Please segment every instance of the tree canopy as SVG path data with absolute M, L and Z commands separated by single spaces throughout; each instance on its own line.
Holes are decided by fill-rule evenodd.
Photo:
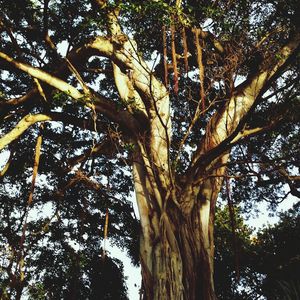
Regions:
M 300 197 L 299 172 L 299 23 L 300 1 L 265 0 L 261 1 L 188 1 L 22 0 L 16 1 L 0 0 L 0 121 L 0 147 L 2 157 L 8 155 L 0 174 L 1 250 L 4 254 L 1 268 L 2 296 L 20 298 L 25 287 L 33 295 L 43 295 L 45 290 L 53 290 L 52 298 L 97 297 L 88 293 L 97 292 L 97 281 L 110 282 L 109 272 L 113 272 L 120 294 L 113 296 L 107 292 L 107 299 L 126 297 L 121 263 L 108 257 L 104 261 L 100 259 L 100 247 L 106 231 L 105 220 L 108 210 L 109 220 L 109 236 L 114 243 L 128 252 L 134 264 L 141 263 L 144 299 L 214 299 L 220 280 L 214 288 L 214 256 L 218 262 L 216 272 L 226 254 L 222 224 L 214 231 L 214 224 L 220 221 L 215 213 L 218 199 L 227 199 L 231 230 L 238 237 L 238 225 L 245 226 L 233 213 L 236 207 L 248 215 L 258 210 L 261 202 L 266 200 L 271 211 L 289 196 Z M 261 233 L 257 247 L 266 250 L 274 244 L 266 239 L 273 234 L 271 229 Z M 291 221 L 287 215 L 276 229 L 276 238 L 283 239 L 280 228 Z M 140 217 L 135 216 L 130 198 L 134 191 Z M 249 233 L 240 239 L 250 246 Z M 280 273 L 274 280 L 288 279 Z M 65 278 L 65 287 L 59 278 Z
M 234 236 L 232 231 L 230 214 L 228 208 L 219 209 L 216 216 L 216 222 L 215 226 L 216 234 L 216 250 L 215 273 L 216 293 L 219 299 L 298 299 L 300 289 L 299 270 L 299 202 L 292 209 L 280 214 L 278 223 L 261 228 L 256 232 L 251 228 L 245 224 L 241 215 L 241 211 L 236 211 L 236 235 Z

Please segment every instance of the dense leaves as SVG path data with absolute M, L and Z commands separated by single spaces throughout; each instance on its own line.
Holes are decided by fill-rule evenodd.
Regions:
M 33 162 L 33 151 L 35 146 L 36 136 L 34 130 L 30 131 L 29 135 L 20 140 L 14 147 L 20 147 L 23 151 L 17 151 L 12 161 L 6 176 L 2 178 L 0 203 L 1 219 L 1 250 L 3 254 L 1 264 L 1 288 L 3 297 L 17 297 L 18 288 L 28 294 L 32 295 L 33 299 L 44 299 L 48 296 L 52 299 L 98 299 L 99 295 L 105 299 L 126 299 L 126 292 L 122 270 L 122 264 L 107 257 L 103 259 L 101 250 L 104 233 L 105 212 L 109 207 L 109 238 L 122 248 L 126 248 L 136 262 L 137 256 L 137 250 L 138 222 L 133 214 L 131 203 L 126 198 L 131 189 L 128 180 L 121 170 L 112 172 L 114 166 L 99 158 L 94 160 L 92 170 L 90 165 L 83 166 L 81 172 L 77 171 L 70 172 L 69 166 L 64 157 L 68 155 L 70 138 L 77 135 L 77 145 L 84 148 L 89 145 L 88 135 L 83 134 L 84 143 L 80 142 L 79 135 L 68 128 L 52 128 L 46 127 L 43 132 L 43 144 L 39 174 L 39 179 L 34 191 L 34 207 L 28 207 L 27 203 L 30 187 L 30 180 Z M 20 242 L 22 238 L 22 229 L 25 223 L 26 210 L 29 212 L 29 219 L 26 224 L 28 229 L 24 242 L 25 252 L 24 257 L 26 268 L 26 280 L 22 282 L 19 266 L 19 262 L 22 249 Z M 84 175 L 85 167 L 95 176 L 106 176 L 112 181 L 106 183 L 106 187 L 98 184 L 95 179 L 91 179 Z M 60 140 L 60 134 L 63 130 L 64 141 Z M 67 163 L 61 165 L 60 160 Z M 15 277 L 16 285 L 12 284 Z M 106 188 L 111 186 L 111 192 Z
M 299 273 L 299 236 L 300 231 L 299 224 L 299 204 L 295 204 L 293 208 L 284 213 L 280 213 L 278 223 L 261 228 L 256 232 L 248 226 L 243 223 L 240 213 L 236 211 L 236 231 L 233 235 L 228 209 L 219 209 L 217 213 L 216 225 L 215 274 L 216 287 L 218 299 L 298 299 L 300 290 Z

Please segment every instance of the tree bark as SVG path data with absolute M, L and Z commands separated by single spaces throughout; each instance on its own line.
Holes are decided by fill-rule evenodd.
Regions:
M 158 236 L 154 235 L 146 236 L 143 231 L 141 241 L 141 255 L 142 273 L 145 297 L 143 298 L 156 300 L 161 299 L 172 299 L 187 300 L 202 299 L 209 300 L 216 299 L 214 291 L 213 274 L 213 240 L 209 240 L 211 235 L 205 235 L 201 225 L 201 206 L 203 205 L 200 200 L 197 206 L 196 204 L 189 218 L 185 217 L 176 209 L 172 212 L 161 214 L 159 223 L 156 216 L 149 222 L 149 226 L 154 232 L 158 232 Z M 209 223 L 209 228 L 213 225 Z
M 205 175 L 199 185 L 193 188 L 187 185 L 182 189 L 176 191 L 179 196 L 177 205 L 160 190 L 160 194 L 164 204 L 161 208 L 156 206 L 157 201 L 151 187 L 151 181 L 141 160 L 134 162 L 133 171 L 137 201 L 140 213 L 142 230 L 140 244 L 140 252 L 142 269 L 143 291 L 143 299 L 152 300 L 164 299 L 193 300 L 211 300 L 216 299 L 214 290 L 213 273 L 214 248 L 213 227 L 216 200 L 222 184 L 222 177 L 225 171 L 225 167 L 215 168 L 217 164 L 223 165 L 229 159 L 226 153 L 206 170 L 213 169 L 210 176 Z

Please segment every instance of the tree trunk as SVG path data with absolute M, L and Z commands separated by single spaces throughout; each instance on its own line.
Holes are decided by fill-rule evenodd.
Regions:
M 140 164 L 134 164 L 133 172 L 137 201 L 140 213 L 142 230 L 140 244 L 140 250 L 144 299 L 151 300 L 197 300 L 209 300 L 216 299 L 214 290 L 213 273 L 214 244 L 213 237 L 214 207 L 222 182 L 221 176 L 205 180 L 198 187 L 181 192 L 180 202 L 177 206 L 171 200 L 163 199 L 164 207 L 157 207 L 153 198 L 147 177 L 143 171 L 144 167 Z
M 161 214 L 159 223 L 155 221 L 149 224 L 154 230 L 159 232 L 159 236 L 154 238 L 155 235 L 149 240 L 142 236 L 141 241 L 141 255 L 143 282 L 145 293 L 144 299 L 152 300 L 165 299 L 192 300 L 197 299 L 203 299 L 207 300 L 216 299 L 214 291 L 213 274 L 213 241 L 208 237 L 211 235 L 205 235 L 201 227 L 201 202 L 193 210 L 189 217 L 184 217 L 180 212 L 175 210 L 167 215 L 166 213 Z

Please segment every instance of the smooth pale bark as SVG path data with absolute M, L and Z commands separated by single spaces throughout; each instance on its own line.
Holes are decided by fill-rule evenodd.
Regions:
M 241 125 L 249 113 L 259 97 L 277 77 L 281 75 L 291 56 L 297 52 L 300 42 L 300 33 L 298 32 L 292 37 L 282 49 L 278 51 L 276 61 L 270 61 L 269 65 L 259 70 L 256 74 L 252 74 L 248 79 L 237 87 L 235 89 L 232 96 L 224 107 L 223 111 L 215 113 L 211 119 L 206 129 L 206 137 L 199 143 L 197 151 L 194 154 L 192 161 L 192 165 L 197 168 L 204 154 L 214 148 L 223 147 L 226 142 L 235 139 L 236 143 L 236 136 L 244 129 Z M 244 136 L 241 133 L 240 137 Z
M 31 125 L 38 122 L 49 121 L 52 119 L 48 116 L 43 114 L 39 114 L 33 115 L 29 114 L 22 118 L 13 129 L 2 137 L 0 139 L 0 150 L 3 150 L 2 149 L 13 141 L 20 137 Z
M 166 168 L 157 168 L 168 164 L 168 156 L 163 154 L 168 148 L 169 135 L 164 122 L 155 122 L 155 118 L 159 118 L 159 113 L 150 120 L 156 125 L 156 131 L 151 131 L 150 146 L 150 152 L 144 147 L 142 139 L 138 145 L 137 150 L 139 157 L 134 166 L 134 178 L 138 205 L 142 219 L 141 256 L 143 280 L 145 292 L 145 299 L 182 299 L 186 300 L 201 299 L 210 300 L 215 298 L 213 279 L 213 263 L 214 253 L 213 230 L 216 199 L 221 188 L 227 162 L 229 155 L 225 146 L 214 155 L 209 155 L 210 151 L 221 145 L 227 139 L 233 139 L 238 133 L 237 129 L 242 120 L 249 112 L 260 94 L 285 63 L 292 52 L 298 44 L 292 41 L 282 51 L 282 57 L 271 70 L 265 70 L 261 71 L 238 88 L 221 113 L 217 113 L 213 116 L 206 129 L 206 136 L 199 145 L 194 161 L 187 173 L 187 178 L 182 186 L 178 187 L 173 185 L 171 176 Z M 154 95 L 159 95 L 160 85 L 152 87 L 158 90 Z M 170 115 L 164 117 L 166 121 Z M 204 156 L 206 160 L 201 160 Z M 175 195 L 173 199 L 171 195 Z
M 186 212 L 184 204 L 180 209 L 171 203 L 162 210 L 155 208 L 151 203 L 155 203 L 150 193 L 151 189 L 146 183 L 152 179 L 147 179 L 142 165 L 136 162 L 133 168 L 136 196 L 140 214 L 142 230 L 141 237 L 141 247 L 140 251 L 145 299 L 182 299 L 186 300 L 201 299 L 215 299 L 213 279 L 213 257 L 214 253 L 213 232 L 214 208 L 218 193 L 222 185 L 222 176 L 225 169 L 215 171 L 218 176 L 207 179 L 202 183 L 200 188 L 183 193 L 184 201 L 192 206 Z M 227 160 L 228 155 L 222 161 Z
M 186 300 L 201 299 L 209 300 L 215 298 L 213 279 L 213 261 L 214 253 L 213 230 L 215 207 L 217 197 L 222 185 L 222 181 L 225 171 L 225 165 L 229 157 L 225 146 L 217 155 L 210 157 L 202 164 L 201 158 L 229 138 L 235 138 L 233 134 L 254 105 L 257 98 L 271 80 L 276 77 L 280 69 L 286 62 L 299 43 L 299 35 L 281 50 L 281 59 L 275 64 L 271 70 L 262 70 L 238 88 L 221 113 L 217 112 L 212 118 L 206 129 L 207 134 L 199 144 L 198 149 L 184 184 L 174 183 L 169 160 L 169 153 L 171 136 L 169 98 L 168 94 L 162 83 L 156 80 L 142 59 L 137 53 L 135 42 L 128 39 L 118 43 L 118 49 L 111 54 L 112 49 L 104 43 L 94 41 L 90 46 L 113 60 L 115 81 L 118 88 L 121 99 L 128 104 L 128 111 L 140 110 L 148 118 L 150 129 L 145 136 L 137 136 L 135 141 L 136 155 L 133 167 L 133 175 L 137 200 L 142 226 L 140 251 L 145 299 L 157 300 L 164 299 L 182 299 Z M 114 30 L 119 37 L 123 36 L 115 22 Z
M 0 52 L 0 57 L 13 65 L 17 68 L 27 73 L 33 77 L 38 79 L 68 94 L 73 98 L 77 100 L 82 99 L 83 99 L 84 95 L 71 85 L 60 79 L 41 70 L 37 68 L 35 68 L 24 63 L 18 62 L 9 56 L 2 52 Z

